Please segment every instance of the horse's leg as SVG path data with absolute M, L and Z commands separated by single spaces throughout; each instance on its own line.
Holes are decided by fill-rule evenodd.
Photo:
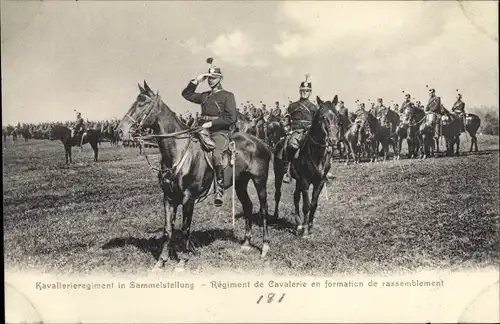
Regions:
M 72 161 L 72 147 L 70 143 L 68 146 L 68 154 L 70 162 L 70 163 L 74 163 Z
M 478 142 L 476 134 L 474 133 L 475 134 L 470 134 L 471 136 L 472 141 L 474 144 L 475 148 L 475 152 L 478 152 Z
M 456 137 L 456 142 L 455 140 L 456 146 L 456 156 L 459 156 L 460 155 L 459 151 L 460 145 L 460 135 L 459 133 Z
M 70 147 L 69 147 L 65 144 L 64 143 L 65 156 L 66 160 L 66 164 L 70 163 L 69 162 L 69 155 Z
M 281 197 L 281 193 L 282 183 L 285 171 L 284 168 L 284 164 L 282 160 L 275 158 L 273 164 L 274 168 L 275 180 L 275 193 L 274 195 L 275 205 L 273 218 L 276 219 L 279 217 L 279 205 Z
M 384 153 L 383 157 L 383 161 L 386 161 L 387 159 L 389 148 L 389 144 L 385 139 L 382 143 L 382 148 Z
M 252 179 L 257 192 L 259 200 L 260 206 L 259 213 L 262 221 L 263 235 L 263 245 L 262 250 L 261 257 L 265 257 L 270 249 L 269 244 L 269 235 L 267 223 L 268 214 L 267 193 L 267 174 L 264 176 L 260 176 Z
M 192 223 L 192 219 L 194 208 L 194 200 L 189 198 L 183 201 L 182 209 L 183 213 L 182 235 L 183 241 L 181 253 L 179 257 L 179 264 L 177 265 L 177 269 L 181 270 L 189 259 L 189 255 L 191 250 L 190 235 L 191 234 L 190 229 Z M 174 223 L 174 219 L 172 217 L 172 224 Z
M 302 196 L 303 200 L 303 204 L 302 208 L 303 214 L 302 224 L 303 232 L 303 236 L 308 236 L 308 230 L 309 218 L 310 206 L 309 193 L 308 186 L 309 188 L 309 183 L 307 183 L 307 185 L 302 184 L 301 189 Z
M 308 218 L 308 225 L 304 232 L 304 236 L 306 236 L 312 232 L 313 225 L 315 213 L 317 209 L 319 196 L 325 183 L 324 179 L 318 183 L 318 184 L 313 186 L 313 190 L 311 203 Z
M 94 152 L 94 162 L 97 162 L 98 158 L 98 150 L 99 150 L 98 146 L 98 142 L 90 140 L 89 139 L 89 144 L 90 144 Z
M 302 223 L 300 217 L 300 205 L 299 207 L 300 201 L 301 191 L 300 187 L 299 180 L 296 181 L 296 186 L 294 192 L 294 200 L 295 216 L 297 227 L 297 235 L 300 235 L 302 230 Z
M 245 220 L 245 234 L 244 241 L 241 247 L 242 250 L 247 251 L 251 248 L 250 244 L 251 238 L 252 218 L 252 214 L 253 206 L 247 190 L 249 178 L 248 176 L 242 174 L 235 182 L 235 188 L 237 196 L 241 203 L 243 208 Z
M 167 198 L 166 194 L 164 193 L 163 201 L 164 211 L 164 229 L 162 239 L 162 250 L 158 260 L 154 268 L 154 269 L 158 269 L 162 268 L 169 258 L 170 243 L 173 237 L 173 230 L 174 226 L 172 219 L 171 205 Z

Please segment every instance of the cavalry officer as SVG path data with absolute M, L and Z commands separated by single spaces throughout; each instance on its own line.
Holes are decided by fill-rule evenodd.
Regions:
M 401 107 L 398 112 L 399 112 L 400 115 L 402 115 L 406 113 L 407 109 L 411 109 L 413 105 L 411 101 L 411 95 L 408 93 L 405 94 L 405 99 L 402 104 Z
M 300 96 L 299 100 L 290 104 L 285 115 L 285 117 L 289 119 L 289 124 L 291 128 L 291 133 L 285 140 L 285 147 L 283 155 L 286 173 L 284 176 L 283 182 L 290 183 L 291 181 L 289 170 L 290 156 L 293 160 L 295 154 L 300 147 L 300 142 L 304 135 L 304 131 L 311 126 L 313 116 L 318 109 L 316 105 L 309 100 L 312 90 L 312 85 L 310 81 L 309 82 L 307 73 L 305 81 L 301 82 L 299 90 Z
M 429 100 L 427 105 L 425 109 L 426 112 L 431 112 L 437 115 L 437 120 L 435 124 L 435 134 L 439 135 L 440 137 L 441 133 L 441 119 L 442 111 L 441 98 L 435 95 L 435 89 L 431 88 L 430 90 L 429 88 Z
M 456 114 L 461 118 L 462 122 L 462 132 L 465 131 L 465 116 L 466 118 L 465 109 L 465 103 L 460 99 L 462 99 L 462 95 L 459 93 L 457 93 L 457 99 L 452 108 L 452 112 Z
M 209 130 L 212 139 L 214 140 L 216 147 L 213 152 L 214 162 L 214 168 L 217 186 L 214 203 L 217 207 L 221 206 L 223 202 L 224 182 L 224 171 L 222 163 L 222 153 L 228 141 L 230 129 L 234 127 L 237 119 L 236 103 L 235 98 L 233 93 L 223 89 L 222 86 L 223 75 L 220 68 L 216 67 L 210 67 L 208 73 L 201 74 L 191 81 L 182 92 L 182 96 L 189 101 L 201 105 L 201 115 L 200 120 L 203 124 L 202 127 Z M 201 93 L 195 93 L 197 85 L 205 81 L 207 80 L 211 90 Z
M 339 112 L 340 114 L 345 116 L 348 117 L 348 110 L 345 106 L 343 101 L 340 101 L 339 106 Z
M 76 118 L 77 116 L 76 121 L 73 132 L 72 137 L 75 138 L 81 134 L 83 139 L 84 127 L 84 120 L 81 116 L 81 113 L 77 111 Z M 79 144 L 80 149 L 82 149 L 81 140 Z

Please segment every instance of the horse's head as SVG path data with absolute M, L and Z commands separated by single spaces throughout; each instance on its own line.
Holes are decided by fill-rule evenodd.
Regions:
M 332 101 L 322 101 L 318 95 L 317 100 L 319 108 L 315 115 L 314 115 L 311 127 L 311 135 L 318 139 L 323 141 L 327 144 L 331 145 L 335 145 L 341 138 L 342 124 L 342 119 L 340 115 L 335 108 L 338 102 L 338 97 L 336 94 Z
M 161 100 L 159 95 L 154 93 L 144 80 L 144 88 L 138 83 L 139 91 L 140 91 L 136 99 L 128 111 L 117 126 L 121 138 L 128 140 L 130 139 L 131 135 L 138 135 L 144 128 L 153 127 L 154 123 L 157 122 L 157 117 L 160 110 Z

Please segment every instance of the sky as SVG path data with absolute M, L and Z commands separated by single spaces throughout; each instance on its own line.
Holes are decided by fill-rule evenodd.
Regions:
M 496 1 L 460 2 L 469 18 L 467 19 L 457 1 L 366 1 L 331 2 L 267 1 L 238 2 L 228 1 L 185 2 L 162 1 L 9 1 L 1 0 L 2 119 L 4 123 L 75 120 L 75 109 L 91 121 L 114 117 L 122 118 L 139 93 L 137 85 L 145 80 L 170 108 L 179 113 L 200 111 L 200 107 L 183 99 L 180 93 L 191 79 L 207 70 L 206 57 L 214 57 L 214 64 L 223 70 L 225 89 L 234 93 L 238 105 L 248 100 L 257 105 L 262 101 L 272 107 L 277 99 L 283 104 L 298 99 L 298 88 L 306 73 L 310 74 L 313 90 L 311 99 L 331 100 L 336 95 L 353 111 L 356 99 L 365 102 L 381 97 L 386 103 L 403 101 L 402 90 L 425 103 L 428 99 L 426 85 L 435 89 L 446 107 L 452 107 L 458 88 L 467 107 L 483 105 L 496 106 L 499 100 L 498 49 L 498 5 Z M 209 88 L 205 85 L 199 85 L 200 92 Z

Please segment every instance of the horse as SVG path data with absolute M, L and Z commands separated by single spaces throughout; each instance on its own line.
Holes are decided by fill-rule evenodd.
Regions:
M 281 139 L 282 138 L 286 136 L 286 131 L 285 127 L 284 122 L 281 118 L 275 118 L 271 117 L 270 121 L 268 123 L 266 128 L 268 129 L 266 130 L 267 136 L 267 142 L 270 147 L 273 152 L 277 144 Z
M 442 126 L 442 135 L 445 139 L 446 147 L 446 156 L 453 156 L 454 147 L 456 144 L 456 156 L 459 156 L 460 136 L 462 128 L 462 124 L 461 117 L 457 116 L 458 115 L 448 113 L 442 116 L 441 120 Z
M 344 137 L 344 143 L 346 147 L 346 160 L 345 165 L 349 165 L 348 164 L 350 160 L 351 155 L 355 164 L 359 163 L 362 148 L 362 144 L 366 139 L 366 132 L 360 132 L 360 123 L 356 123 L 352 122 L 354 123 L 349 124 L 348 128 L 345 132 Z
M 333 148 L 340 139 L 342 123 L 341 119 L 338 113 L 334 108 L 339 100 L 336 94 L 333 100 L 324 102 L 318 96 L 317 101 L 319 107 L 318 111 L 314 114 L 311 126 L 302 140 L 302 144 L 297 159 L 293 159 L 291 163 L 291 175 L 296 181 L 296 185 L 294 193 L 294 201 L 296 221 L 297 224 L 296 235 L 305 237 L 309 236 L 312 230 L 315 213 L 318 205 L 318 199 L 324 185 L 327 180 L 327 175 L 331 166 L 331 157 L 333 152 Z M 275 185 L 275 209 L 274 218 L 278 218 L 279 214 L 279 205 L 281 197 L 281 190 L 283 177 L 286 171 L 283 160 L 279 154 L 275 154 L 274 161 Z M 300 199 L 301 193 L 303 198 L 303 217 L 301 220 L 299 209 Z M 277 150 L 283 149 L 283 155 L 286 155 L 286 148 L 283 148 L 284 141 L 280 141 L 277 146 Z M 313 187 L 312 200 L 309 200 L 309 188 L 312 183 Z
M 418 157 L 419 144 L 418 133 L 418 126 L 423 122 L 425 118 L 425 114 L 424 110 L 414 105 L 409 105 L 411 106 L 405 110 L 404 115 L 403 121 L 399 125 L 396 131 L 398 135 L 398 141 L 396 159 L 400 160 L 400 155 L 402 148 L 402 142 L 405 137 L 407 141 L 408 151 L 408 155 L 409 159 Z
M 30 127 L 26 127 L 21 130 L 21 134 L 25 141 L 25 142 L 29 142 L 27 141 L 32 138 L 32 134 L 29 128 Z
M 431 156 L 431 150 L 434 151 L 435 145 L 440 143 L 435 140 L 436 136 L 436 127 L 438 115 L 434 113 L 430 112 L 426 112 L 423 122 L 419 125 L 418 135 L 421 153 L 421 159 L 425 159 Z
M 80 144 L 80 140 L 82 145 L 89 143 L 94 151 L 94 162 L 97 162 L 98 158 L 98 143 L 100 136 L 100 130 L 95 130 L 91 129 L 87 130 L 87 134 L 81 140 L 81 136 L 73 137 L 71 135 L 71 131 L 68 127 L 60 125 L 56 125 L 51 128 L 49 139 L 52 140 L 61 140 L 64 146 L 65 150 L 66 164 L 72 163 L 72 146 L 76 146 Z
M 370 112 L 360 111 L 358 115 L 357 119 L 360 124 L 358 131 L 358 139 L 357 143 L 368 156 L 371 162 L 375 162 L 377 160 L 379 153 L 378 148 L 381 141 L 384 146 L 384 151 L 387 152 L 387 142 L 385 137 L 388 135 L 388 131 L 383 131 L 376 117 Z
M 400 118 L 398 114 L 391 110 L 386 109 L 380 112 L 380 116 L 378 120 L 378 141 L 382 144 L 383 150 L 383 160 L 386 161 L 389 149 L 389 145 L 392 145 L 394 154 L 397 155 L 397 147 L 398 139 L 396 131 L 398 126 L 400 122 Z M 378 151 L 378 142 L 377 144 L 377 153 Z
M 471 144 L 469 152 L 473 152 L 473 147 L 475 148 L 475 152 L 478 152 L 477 136 L 476 135 L 479 128 L 481 124 L 481 119 L 476 115 L 475 114 L 467 113 L 465 116 L 465 131 L 470 135 L 471 139 Z
M 193 129 L 181 122 L 177 116 L 162 100 L 159 94 L 152 91 L 148 84 L 144 80 L 144 87 L 139 86 L 139 94 L 134 102 L 119 124 L 120 136 L 125 139 L 145 128 L 152 128 L 155 134 L 149 137 L 158 139 L 158 145 L 161 156 L 160 168 L 158 172 L 159 183 L 163 193 L 164 226 L 161 253 L 154 269 L 155 271 L 163 267 L 168 260 L 172 250 L 174 223 L 178 207 L 182 205 L 183 217 L 182 233 L 183 241 L 181 255 L 178 266 L 182 267 L 187 260 L 190 247 L 190 231 L 195 203 L 207 196 L 214 182 L 214 173 L 211 154 L 207 153 L 202 140 L 206 134 L 198 128 Z M 236 155 L 234 165 L 225 167 L 225 188 L 231 187 L 234 173 L 235 189 L 238 198 L 242 205 L 245 218 L 245 236 L 241 249 L 245 251 L 250 250 L 250 245 L 252 226 L 252 202 L 248 193 L 248 184 L 251 179 L 255 186 L 260 204 L 259 214 L 262 221 L 263 231 L 263 243 L 261 257 L 265 257 L 269 250 L 267 183 L 271 153 L 264 143 L 250 134 L 241 132 L 236 132 L 229 135 L 229 139 L 233 142 Z M 229 157 L 226 153 L 223 160 L 228 161 Z
M 263 112 L 261 108 L 256 108 L 253 112 L 253 124 L 255 128 L 255 136 L 260 139 L 264 141 L 266 141 L 266 130 L 265 121 L 263 116 Z

